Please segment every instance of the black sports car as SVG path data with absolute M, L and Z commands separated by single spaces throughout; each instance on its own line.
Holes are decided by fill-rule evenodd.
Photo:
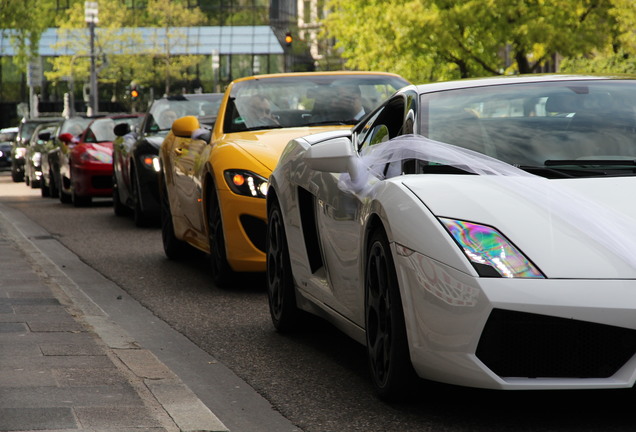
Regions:
M 155 100 L 149 108 L 138 129 L 125 124 L 115 126 L 115 133 L 117 137 L 113 143 L 113 204 L 115 214 L 120 216 L 132 213 L 137 227 L 159 224 L 160 216 L 158 177 L 160 169 L 158 153 L 163 140 L 170 130 L 173 121 L 177 118 L 188 115 L 198 116 L 204 124 L 207 118 L 210 128 L 216 116 L 209 111 L 211 105 L 219 105 L 223 94 L 186 94 L 166 97 Z

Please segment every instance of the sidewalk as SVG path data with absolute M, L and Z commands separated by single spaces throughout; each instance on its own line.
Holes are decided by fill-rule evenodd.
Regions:
M 126 336 L 95 303 L 86 298 L 79 303 L 70 289 L 72 281 L 64 282 L 65 276 L 26 238 L 0 213 L 0 431 L 54 430 L 59 431 L 224 431 L 228 430 L 182 381 L 151 352 Z

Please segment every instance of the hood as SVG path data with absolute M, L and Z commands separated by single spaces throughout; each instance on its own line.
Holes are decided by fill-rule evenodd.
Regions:
M 435 216 L 464 220 L 494 227 L 510 241 L 549 278 L 608 279 L 636 279 L 636 219 L 636 202 L 628 198 L 624 191 L 636 189 L 636 177 L 588 178 L 549 180 L 537 176 L 519 177 L 461 175 L 412 175 L 403 177 L 402 183 L 418 197 Z
M 159 135 L 146 136 L 145 141 L 147 142 L 154 147 L 158 149 L 159 149 L 167 134 L 167 131 L 166 133 Z
M 335 130 L 350 129 L 350 125 L 344 126 L 330 126 L 289 128 L 242 132 L 225 135 L 222 145 L 234 145 L 239 147 L 261 163 L 272 172 L 277 164 L 281 154 L 286 146 L 291 140 L 304 136 L 322 132 Z

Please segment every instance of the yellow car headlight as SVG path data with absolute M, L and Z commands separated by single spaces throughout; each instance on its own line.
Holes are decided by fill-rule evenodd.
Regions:
M 261 198 L 265 198 L 267 194 L 268 180 L 261 176 L 246 170 L 232 169 L 224 172 L 226 182 L 231 190 L 235 193 L 240 195 Z

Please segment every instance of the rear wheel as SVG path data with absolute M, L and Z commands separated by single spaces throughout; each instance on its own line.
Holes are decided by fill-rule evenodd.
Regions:
M 208 234 L 210 253 L 210 257 L 213 282 L 219 287 L 223 287 L 228 285 L 234 273 L 229 266 L 227 259 L 221 212 L 217 194 L 214 185 L 210 184 L 208 191 Z
M 268 214 L 266 249 L 267 289 L 270 314 L 275 328 L 281 332 L 287 332 L 296 328 L 299 321 L 300 312 L 296 304 L 295 291 L 284 224 L 279 203 L 275 199 L 271 204 Z
M 371 375 L 378 394 L 383 400 L 395 400 L 408 396 L 416 379 L 415 373 L 411 364 L 402 304 L 394 265 L 386 233 L 381 229 L 377 229 L 371 234 L 367 253 L 365 279 L 365 313 L 367 348 Z

